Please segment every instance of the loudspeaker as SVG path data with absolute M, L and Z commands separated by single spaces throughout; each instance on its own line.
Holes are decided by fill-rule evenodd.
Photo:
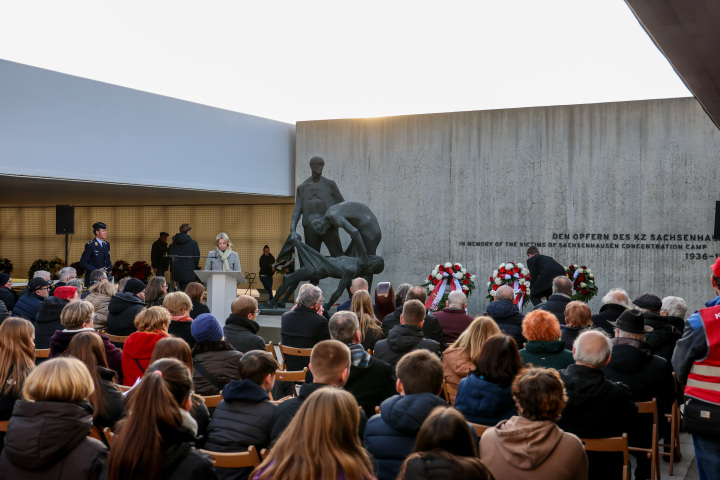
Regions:
M 715 221 L 713 239 L 716 240 L 720 240 L 720 201 L 716 201 L 716 204 Z
M 74 234 L 74 205 L 56 205 L 56 235 Z

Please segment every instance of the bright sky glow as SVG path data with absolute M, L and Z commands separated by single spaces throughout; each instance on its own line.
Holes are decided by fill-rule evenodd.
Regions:
M 182 0 L 120 1 L 7 1 L 0 4 L 0 58 L 225 109 L 288 122 L 338 118 L 366 117 L 692 96 L 665 58 L 661 55 L 623 1 L 534 0 L 406 1 L 231 1 L 193 2 Z

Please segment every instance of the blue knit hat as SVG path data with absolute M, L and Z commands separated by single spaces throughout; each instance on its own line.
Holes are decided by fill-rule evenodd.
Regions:
M 196 340 L 197 342 L 210 341 L 220 341 L 223 337 L 223 331 L 221 326 L 214 315 L 207 313 L 203 313 L 194 320 L 191 325 L 191 331 L 192 335 Z

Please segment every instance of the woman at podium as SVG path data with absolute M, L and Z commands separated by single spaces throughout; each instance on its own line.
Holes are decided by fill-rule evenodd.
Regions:
M 226 233 L 219 233 L 216 239 L 216 249 L 209 251 L 205 267 L 205 270 L 218 271 L 241 271 L 241 267 L 238 254 L 232 250 L 232 245 Z

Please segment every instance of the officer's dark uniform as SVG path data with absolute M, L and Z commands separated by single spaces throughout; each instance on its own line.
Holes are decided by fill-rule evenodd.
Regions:
M 86 243 L 85 248 L 80 260 L 81 267 L 86 270 L 85 281 L 85 286 L 88 287 L 89 273 L 102 268 L 111 268 L 112 264 L 110 258 L 110 245 L 106 239 L 101 245 L 98 239 L 94 238 Z M 93 232 L 99 229 L 106 229 L 106 224 L 99 222 L 93 224 Z

